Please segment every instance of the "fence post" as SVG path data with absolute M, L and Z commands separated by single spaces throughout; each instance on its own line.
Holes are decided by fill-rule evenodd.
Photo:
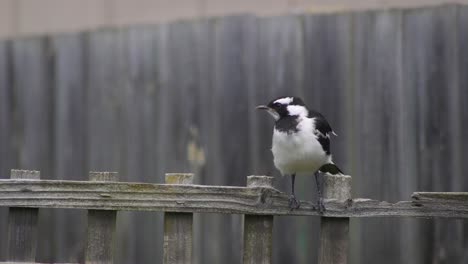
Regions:
M 109 264 L 113 263 L 114 247 L 116 220 L 116 216 L 117 212 L 112 210 L 88 210 L 87 242 L 85 256 L 85 263 L 102 264 Z M 117 181 L 118 179 L 116 172 L 89 172 L 89 181 Z
M 244 235 L 243 264 L 268 264 L 272 262 L 272 239 L 273 219 L 273 215 L 244 215 Z M 268 187 L 273 188 L 273 177 L 261 176 L 247 176 L 247 187 Z
M 35 261 L 37 242 L 37 232 L 38 212 L 38 208 L 25 208 L 9 207 L 8 226 L 8 261 L 22 261 L 33 262 Z M 11 170 L 10 179 L 29 179 L 40 180 L 40 171 L 16 170 Z
M 348 256 L 349 232 L 349 218 L 343 218 L 321 217 L 320 241 L 319 260 L 319 264 L 346 264 Z M 323 186 L 325 199 L 336 199 L 342 201 L 344 201 L 351 198 L 351 177 L 345 175 L 337 176 L 326 174 L 324 178 Z
M 193 219 L 193 213 L 180 213 L 166 212 L 164 215 L 164 250 L 163 263 L 166 264 L 187 263 L 188 264 L 192 263 L 192 255 L 193 235 L 192 231 Z M 190 173 L 167 173 L 165 176 L 165 184 L 181 184 L 188 185 L 193 184 L 194 175 Z

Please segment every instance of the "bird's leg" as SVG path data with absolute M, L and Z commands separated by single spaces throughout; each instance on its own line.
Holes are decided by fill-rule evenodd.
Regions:
M 291 187 L 292 185 L 292 194 L 289 199 L 289 206 L 291 210 L 296 209 L 298 209 L 300 207 L 300 203 L 299 200 L 296 199 L 294 188 L 295 182 L 295 178 L 296 174 L 294 172 L 292 175 L 291 173 L 291 178 L 292 182 Z
M 317 204 L 318 210 L 321 214 L 322 213 L 325 211 L 325 207 L 323 203 L 322 188 L 323 188 L 322 179 L 324 177 L 320 177 L 321 175 L 318 170 L 314 175 L 315 175 L 316 184 L 317 188 L 318 200 Z

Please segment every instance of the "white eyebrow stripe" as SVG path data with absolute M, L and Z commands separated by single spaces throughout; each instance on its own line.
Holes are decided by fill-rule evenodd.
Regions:
M 293 98 L 291 97 L 284 97 L 286 98 L 281 98 L 273 102 L 275 103 L 279 103 L 285 105 L 290 104 L 293 100 Z
M 296 115 L 302 117 L 307 117 L 308 113 L 308 111 L 304 106 L 294 105 L 288 105 L 287 108 L 289 115 L 293 115 L 292 116 Z

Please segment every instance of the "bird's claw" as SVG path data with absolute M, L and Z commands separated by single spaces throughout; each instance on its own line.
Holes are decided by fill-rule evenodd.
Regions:
M 299 199 L 298 201 L 294 195 L 291 195 L 289 198 L 289 207 L 291 211 L 295 209 L 299 209 L 300 205 Z
M 317 205 L 317 209 L 321 214 L 326 210 L 324 204 L 323 199 L 321 196 L 318 200 Z

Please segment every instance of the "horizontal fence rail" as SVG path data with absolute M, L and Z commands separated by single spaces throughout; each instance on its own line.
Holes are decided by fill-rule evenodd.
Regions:
M 299 209 L 291 211 L 288 205 L 288 195 L 270 187 L 261 186 L 247 187 L 220 186 L 134 183 L 128 182 L 38 180 L 10 179 L 0 181 L 0 206 L 9 207 L 52 208 L 59 208 L 103 210 L 150 211 L 205 213 L 247 214 L 260 215 L 282 215 L 342 217 L 429 217 L 468 218 L 468 193 L 446 192 L 414 192 L 411 201 L 401 201 L 394 203 L 361 198 L 343 200 L 329 199 L 325 200 L 326 210 L 322 216 L 315 208 L 315 203 L 308 201 L 302 201 Z

